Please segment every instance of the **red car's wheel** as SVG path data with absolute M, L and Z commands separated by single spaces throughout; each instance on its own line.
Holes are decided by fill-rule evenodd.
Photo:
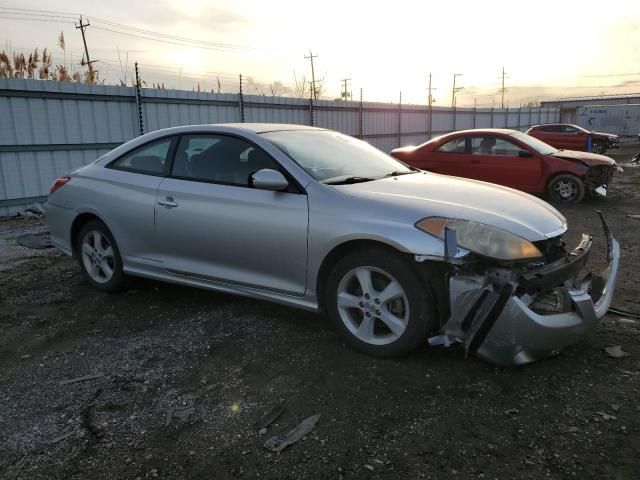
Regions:
M 548 193 L 552 200 L 569 203 L 578 203 L 583 200 L 585 193 L 585 186 L 583 181 L 578 177 L 568 173 L 566 174 L 561 174 L 553 177 L 548 186 Z

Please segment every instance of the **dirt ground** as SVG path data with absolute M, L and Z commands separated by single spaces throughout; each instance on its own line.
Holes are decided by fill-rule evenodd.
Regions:
M 208 478 L 347 479 L 358 478 L 555 478 L 640 479 L 640 320 L 607 315 L 594 335 L 553 359 L 513 370 L 493 367 L 475 358 L 465 360 L 461 348 L 423 348 L 405 359 L 374 359 L 349 349 L 320 316 L 244 298 L 139 279 L 126 295 L 101 294 L 85 285 L 76 262 L 52 250 L 29 250 L 16 246 L 15 238 L 25 231 L 38 231 L 43 226 L 35 220 L 0 221 L 0 478 Z M 569 239 L 574 242 L 583 231 L 595 234 L 593 263 L 602 265 L 604 241 L 594 209 L 603 209 L 623 249 L 622 265 L 613 305 L 640 314 L 640 257 L 639 252 L 640 220 L 627 217 L 625 213 L 640 213 L 640 168 L 629 167 L 616 177 L 609 197 L 559 209 L 570 219 Z M 268 437 L 285 434 L 314 413 L 322 415 L 314 430 L 299 442 L 280 453 L 270 453 L 262 446 Z M 285 411 L 264 433 L 256 423 L 261 414 L 284 401 Z M 637 142 L 612 156 L 624 164 L 640 147 Z M 629 356 L 611 359 L 603 349 L 619 345 Z M 96 377 L 73 383 L 63 381 L 87 375 Z

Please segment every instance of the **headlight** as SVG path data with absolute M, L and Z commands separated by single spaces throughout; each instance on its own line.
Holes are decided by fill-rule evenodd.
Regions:
M 538 248 L 529 241 L 514 234 L 492 226 L 472 221 L 439 217 L 430 217 L 417 222 L 415 226 L 423 231 L 444 240 L 445 227 L 456 231 L 458 246 L 481 255 L 501 260 L 513 260 L 541 258 L 542 254 Z

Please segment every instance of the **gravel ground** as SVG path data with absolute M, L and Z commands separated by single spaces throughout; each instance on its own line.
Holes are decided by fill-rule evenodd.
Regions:
M 77 263 L 53 250 L 29 250 L 15 245 L 16 236 L 44 228 L 36 219 L 0 221 L 0 478 L 288 478 L 292 479 L 389 478 L 587 478 L 640 479 L 640 321 L 608 315 L 595 334 L 581 344 L 567 349 L 559 357 L 518 369 L 495 368 L 473 357 L 465 361 L 461 349 L 423 348 L 406 358 L 387 360 L 368 357 L 348 348 L 320 316 L 254 300 L 139 279 L 127 294 L 111 295 L 94 291 L 83 282 Z M 640 213 L 640 168 L 629 167 L 615 179 L 610 197 L 560 209 L 569 218 L 571 241 L 584 231 L 595 233 L 594 253 L 604 250 L 604 241 L 593 208 L 603 209 L 623 249 L 622 265 L 614 305 L 640 314 L 638 290 L 640 220 L 627 217 L 626 213 Z M 286 434 L 306 417 L 322 414 L 314 430 L 282 453 L 271 453 L 262 446 L 269 436 Z M 284 402 L 285 412 L 263 432 L 256 421 L 267 410 Z M 603 349 L 619 345 L 629 356 L 611 359 Z M 626 160 L 640 147 L 635 143 L 614 156 Z M 70 384 L 64 381 L 89 375 L 93 377 Z M 592 262 L 602 264 L 604 255 L 596 253 Z

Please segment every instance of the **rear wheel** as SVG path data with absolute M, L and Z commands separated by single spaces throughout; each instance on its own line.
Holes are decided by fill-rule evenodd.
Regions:
M 552 200 L 569 203 L 578 203 L 583 200 L 585 193 L 585 186 L 583 181 L 577 176 L 570 174 L 561 174 L 556 176 L 549 182 L 548 193 Z
M 397 356 L 409 353 L 424 342 L 435 318 L 430 307 L 430 295 L 413 266 L 398 254 L 383 248 L 351 253 L 337 263 L 329 276 L 326 288 L 326 309 L 330 318 L 347 341 L 357 349 L 376 356 Z
M 92 220 L 83 227 L 78 235 L 77 244 L 79 263 L 87 281 L 94 287 L 104 291 L 115 292 L 126 289 L 130 283 L 130 278 L 125 275 L 123 271 L 121 257 L 115 239 L 105 224 L 98 220 Z

